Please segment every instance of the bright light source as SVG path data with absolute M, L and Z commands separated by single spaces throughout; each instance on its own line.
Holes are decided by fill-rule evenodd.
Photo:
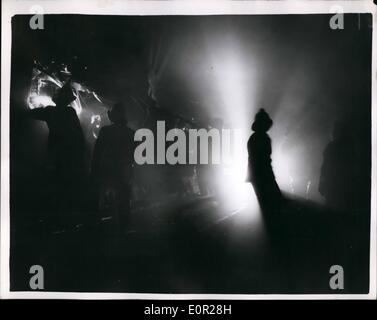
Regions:
M 52 100 L 51 97 L 43 95 L 30 95 L 28 99 L 28 105 L 30 109 L 32 109 L 49 106 L 55 106 L 55 104 Z
M 253 188 L 250 183 L 246 183 L 247 166 L 248 160 L 247 147 L 247 143 L 250 132 L 250 125 L 253 106 L 250 100 L 250 92 L 254 89 L 249 87 L 254 76 L 249 72 L 251 68 L 250 57 L 245 58 L 242 54 L 241 44 L 232 42 L 231 45 L 221 48 L 212 56 L 213 60 L 210 64 L 214 66 L 214 74 L 216 78 L 215 85 L 218 87 L 216 91 L 220 93 L 223 102 L 221 108 L 223 113 L 226 117 L 223 121 L 239 132 L 233 144 L 232 161 L 231 165 L 224 167 L 223 174 L 219 179 L 223 193 L 224 200 L 230 205 L 235 208 L 247 207 L 252 208 L 254 212 L 259 212 L 258 205 Z

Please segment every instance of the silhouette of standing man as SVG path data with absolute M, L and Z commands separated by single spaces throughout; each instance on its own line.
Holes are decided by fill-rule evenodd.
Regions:
M 118 227 L 121 229 L 125 226 L 125 221 L 130 211 L 131 182 L 134 157 L 134 131 L 127 126 L 126 109 L 122 102 L 114 105 L 110 112 L 108 110 L 108 116 L 112 124 L 101 128 L 99 135 L 94 148 L 92 163 L 92 175 L 96 183 L 99 190 L 99 210 L 107 209 L 112 211 Z
M 249 139 L 247 144 L 248 152 L 248 173 L 247 182 L 251 182 L 253 186 L 261 208 L 263 212 L 268 214 L 275 213 L 279 210 L 282 198 L 280 189 L 276 182 L 271 163 L 271 140 L 267 133 L 267 132 L 272 126 L 273 122 L 264 109 L 260 109 L 258 113 L 256 114 L 254 123 L 252 125 L 252 129 L 254 132 Z
M 348 212 L 353 210 L 355 203 L 355 195 L 356 191 L 354 186 L 357 181 L 355 149 L 351 133 L 350 126 L 344 121 L 339 121 L 335 123 L 333 131 L 333 140 L 327 145 L 323 154 L 323 163 L 321 169 L 321 173 L 319 185 L 319 193 L 324 196 L 329 207 L 336 210 Z
M 69 106 L 76 98 L 71 88 L 70 82 L 67 82 L 57 93 L 52 99 L 57 106 L 50 106 L 28 110 L 27 115 L 33 119 L 45 121 L 49 129 L 48 144 L 47 150 L 48 154 L 47 166 L 49 175 L 55 188 L 55 202 L 57 211 L 65 213 L 77 209 L 79 198 L 79 194 L 85 173 L 84 156 L 85 158 L 85 145 L 84 138 L 79 119 L 74 108 Z

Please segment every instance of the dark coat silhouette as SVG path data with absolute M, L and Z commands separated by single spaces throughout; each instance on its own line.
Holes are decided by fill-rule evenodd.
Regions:
M 106 126 L 101 129 L 94 148 L 92 166 L 92 174 L 98 182 L 112 185 L 125 184 L 129 183 L 132 176 L 133 157 L 134 145 L 134 131 L 129 128 L 126 123 L 117 123 Z
M 41 120 L 46 122 L 49 130 L 48 145 L 48 150 L 49 164 L 54 166 L 57 173 L 61 178 L 69 178 L 65 175 L 79 174 L 82 173 L 84 161 L 84 139 L 79 120 L 75 110 L 71 107 L 58 105 L 57 107 L 49 106 L 42 108 L 33 109 L 28 112 L 30 117 L 34 119 Z
M 74 109 L 68 105 L 76 98 L 73 94 L 69 84 L 66 84 L 53 99 L 57 106 L 48 106 L 44 108 L 38 108 L 27 111 L 27 114 L 30 118 L 46 122 L 49 130 L 47 153 L 48 158 L 47 163 L 48 172 L 52 183 L 56 187 L 57 209 L 60 211 L 72 210 L 77 204 L 81 184 L 85 175 L 85 145 L 84 138 L 79 119 Z
M 326 147 L 323 154 L 323 163 L 321 169 L 321 173 L 319 185 L 319 191 L 325 198 L 328 205 L 335 210 L 344 211 L 349 211 L 353 209 L 355 198 L 355 190 L 354 186 L 357 182 L 356 166 L 355 147 L 352 139 L 349 133 L 349 128 L 347 124 L 343 122 L 337 122 L 334 127 L 333 135 L 333 139 Z
M 281 200 L 281 192 L 276 182 L 271 163 L 271 140 L 267 133 L 272 125 L 272 121 L 264 110 L 262 108 L 256 115 L 252 128 L 254 132 L 249 139 L 247 145 L 249 158 L 248 159 L 248 174 L 247 181 L 252 183 L 262 211 L 270 213 L 274 213 L 279 209 Z
M 124 114 L 125 110 L 123 105 L 117 103 L 108 114 L 113 124 L 101 128 L 99 135 L 94 148 L 92 163 L 92 176 L 99 190 L 99 210 L 110 210 L 121 225 L 123 224 L 125 216 L 130 211 L 131 182 L 133 168 L 135 144 L 134 141 L 134 131 L 129 128 Z

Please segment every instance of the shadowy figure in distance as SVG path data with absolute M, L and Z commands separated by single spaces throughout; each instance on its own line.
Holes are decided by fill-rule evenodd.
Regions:
M 134 157 L 134 131 L 127 126 L 126 110 L 125 105 L 121 103 L 116 103 L 108 114 L 108 116 L 112 124 L 101 128 L 99 135 L 94 148 L 92 163 L 92 176 L 98 189 L 99 195 L 99 211 L 109 210 L 113 213 L 117 226 L 121 231 L 125 224 L 130 212 L 131 185 Z
M 248 152 L 248 171 L 247 182 L 251 182 L 253 186 L 262 211 L 266 214 L 276 214 L 280 209 L 282 197 L 281 192 L 275 178 L 271 163 L 271 140 L 267 133 L 273 123 L 267 112 L 263 109 L 260 109 L 258 113 L 256 114 L 254 123 L 252 125 L 252 129 L 254 132 L 249 139 L 247 144 Z
M 334 124 L 333 135 L 333 139 L 327 146 L 323 154 L 323 160 L 319 184 L 319 192 L 326 200 L 327 205 L 332 209 L 337 211 L 348 212 L 352 211 L 355 204 L 355 190 L 354 186 L 357 182 L 357 177 L 355 165 L 356 161 L 355 156 L 355 149 L 351 135 L 349 125 L 344 121 L 339 121 Z

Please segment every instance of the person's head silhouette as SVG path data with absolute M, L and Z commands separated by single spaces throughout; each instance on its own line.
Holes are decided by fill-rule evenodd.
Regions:
M 273 123 L 272 119 L 271 119 L 266 111 L 262 108 L 261 108 L 255 116 L 254 122 L 253 122 L 252 126 L 252 130 L 256 132 L 267 132 L 271 127 Z
M 53 98 L 53 100 L 57 107 L 65 107 L 67 106 L 74 101 L 77 97 L 73 91 L 71 87 L 71 83 L 69 82 L 67 82 L 55 95 Z
M 112 108 L 112 109 L 108 111 L 108 116 L 110 121 L 117 124 L 122 123 L 127 123 L 126 108 L 126 107 L 123 103 L 119 102 L 121 103 L 116 103 Z

